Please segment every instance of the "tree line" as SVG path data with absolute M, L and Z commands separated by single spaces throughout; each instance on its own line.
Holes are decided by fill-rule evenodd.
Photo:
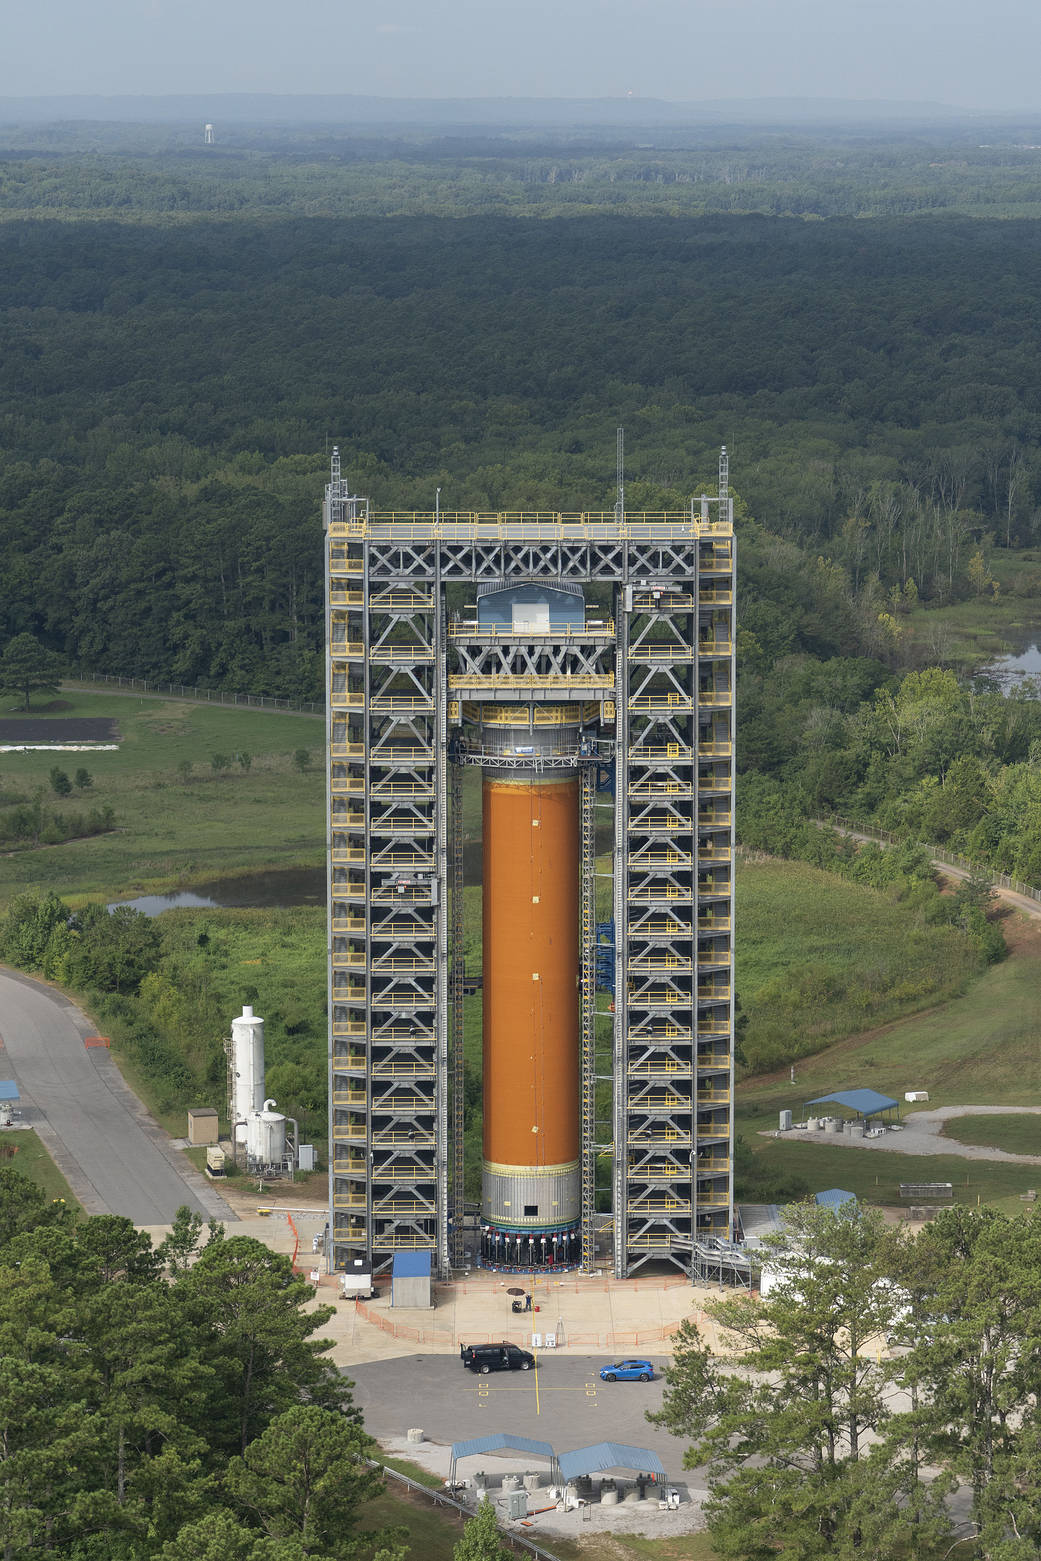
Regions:
M 338 440 L 350 481 L 382 507 L 427 508 L 441 486 L 443 507 L 462 509 L 612 507 L 615 426 L 626 424 L 631 508 L 682 507 L 692 490 L 713 489 L 718 444 L 729 444 L 740 494 L 746 625 L 769 655 L 793 649 L 899 658 L 891 596 L 937 603 L 980 593 L 972 561 L 997 543 L 1014 550 L 1035 539 L 1041 507 L 1040 406 L 1026 323 L 1041 310 L 1034 225 L 946 218 L 807 221 L 755 215 L 660 216 L 621 205 L 569 218 L 467 213 L 449 200 L 445 215 L 353 217 L 251 208 L 162 228 L 138 219 L 133 172 L 123 220 L 8 219 L 0 223 L 0 421 L 7 454 L 0 480 L 0 643 L 29 632 L 73 666 L 303 699 L 320 693 L 323 571 L 318 505 L 330 443 Z M 819 557 L 841 573 L 827 623 L 786 625 L 772 593 L 793 559 L 802 595 Z M 147 170 L 150 185 L 177 177 L 161 159 Z M 328 185 L 314 169 L 306 175 L 319 204 Z
M 742 729 L 746 775 L 739 792 L 739 830 L 745 843 L 780 854 L 841 865 L 851 849 L 825 837 L 807 820 L 836 813 L 883 828 L 905 838 L 949 846 L 981 865 L 1041 886 L 1041 697 L 1030 683 L 1005 695 L 998 688 L 961 683 L 952 671 L 933 667 L 880 679 L 870 666 L 855 659 L 820 661 L 792 656 L 774 664 L 768 676 L 748 667 L 742 680 Z
M 0 1482 L 0 1548 L 7 1558 L 50 1555 L 76 1561 L 296 1561 L 399 1561 L 408 1551 L 403 1530 L 363 1530 L 364 1504 L 382 1489 L 382 1478 L 369 1462 L 376 1450 L 351 1399 L 350 1385 L 325 1358 L 330 1343 L 317 1338 L 332 1308 L 310 1306 L 314 1289 L 293 1272 L 289 1259 L 183 1209 L 159 1247 L 122 1216 L 79 1218 L 10 1168 L 0 1167 Z
M 715 1552 L 725 1561 L 766 1561 L 777 1554 L 809 1561 L 862 1557 L 929 1558 L 969 1555 L 989 1561 L 1035 1561 L 1041 1553 L 1041 1361 L 1041 1217 L 959 1207 L 943 1211 L 917 1234 L 887 1223 L 881 1213 L 849 1202 L 834 1210 L 801 1205 L 785 1209 L 781 1230 L 766 1237 L 759 1252 L 765 1281 L 759 1295 L 738 1294 L 707 1308 L 715 1340 L 690 1321 L 681 1328 L 660 1413 L 647 1416 L 689 1443 L 685 1465 L 705 1471 L 709 1488 L 706 1516 Z

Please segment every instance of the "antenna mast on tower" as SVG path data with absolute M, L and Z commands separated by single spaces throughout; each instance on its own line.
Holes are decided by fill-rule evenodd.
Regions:
M 616 471 L 617 493 L 615 511 L 615 519 L 620 524 L 624 518 L 624 427 L 620 426 L 617 428 L 616 447 Z

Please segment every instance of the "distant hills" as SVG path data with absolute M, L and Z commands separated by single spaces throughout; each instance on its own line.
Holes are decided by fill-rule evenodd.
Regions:
M 644 98 L 511 98 L 405 99 L 351 95 L 189 94 L 161 96 L 96 96 L 0 97 L 0 122 L 7 125 L 69 121 L 148 123 L 280 124 L 403 127 L 631 127 L 699 125 L 849 125 L 886 126 L 999 118 L 940 103 L 874 100 L 853 101 L 827 98 L 726 99 L 678 102 Z

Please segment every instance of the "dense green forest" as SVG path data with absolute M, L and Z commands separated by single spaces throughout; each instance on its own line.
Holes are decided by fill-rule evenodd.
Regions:
M 699 188 L 637 177 L 638 147 L 570 147 L 590 178 L 543 184 L 532 144 L 421 138 L 405 145 L 312 132 L 220 148 L 215 158 L 129 134 L 68 128 L 11 135 L 0 161 L 0 436 L 3 440 L 0 637 L 31 631 L 75 665 L 305 698 L 319 691 L 321 561 L 317 503 L 331 441 L 339 441 L 351 480 L 378 504 L 427 507 L 438 485 L 445 508 L 599 507 L 612 501 L 614 426 L 627 426 L 629 507 L 662 507 L 712 483 L 718 445 L 727 441 L 743 510 L 744 620 L 764 656 L 860 652 L 895 660 L 890 597 L 935 604 L 977 590 L 973 558 L 1034 540 L 1041 492 L 1035 338 L 1041 307 L 1038 227 L 1000 193 L 1011 181 L 1033 186 L 1034 151 L 935 143 L 745 139 L 740 155 L 778 197 L 795 181 L 824 189 L 830 167 L 861 193 L 855 216 L 825 199 L 820 221 L 754 195 L 728 212 L 669 206 L 662 191 Z M 995 221 L 944 210 L 940 186 L 963 163 L 992 191 Z M 704 160 L 728 191 L 750 191 L 730 147 L 709 136 L 702 147 L 660 149 L 665 161 Z M 870 197 L 882 169 L 921 188 L 899 218 Z M 505 201 L 513 186 L 555 192 L 537 211 Z M 377 207 L 362 200 L 358 179 L 381 191 Z
M 713 484 L 719 443 L 730 446 L 740 542 L 740 767 L 784 794 L 745 837 L 775 847 L 769 817 L 835 811 L 959 846 L 999 868 L 1037 877 L 1038 701 L 898 680 L 928 655 L 930 613 L 953 602 L 1021 601 L 1029 611 L 1041 581 L 1030 546 L 1041 534 L 1041 400 L 1035 368 L 1041 305 L 1041 227 L 1017 214 L 1041 194 L 1035 134 L 1029 126 L 878 134 L 653 130 L 645 144 L 613 134 L 372 133 L 239 127 L 208 153 L 169 127 L 61 125 L 5 131 L 0 154 L 0 641 L 29 632 L 72 667 L 300 698 L 321 697 L 322 564 L 318 501 L 334 440 L 353 484 L 380 506 L 460 508 L 601 508 L 614 502 L 614 427 L 625 424 L 629 508 L 668 507 Z M 793 199 L 800 188 L 815 191 L 814 211 Z
M 1036 1213 L 1012 1218 L 990 1210 L 944 1209 L 916 1235 L 851 1201 L 836 1209 L 790 1208 L 781 1231 L 766 1236 L 763 1262 L 773 1284 L 760 1295 L 737 1294 L 708 1306 L 711 1333 L 700 1320 L 682 1324 L 660 1412 L 649 1416 L 686 1442 L 685 1464 L 709 1485 L 704 1513 L 719 1561 L 872 1557 L 895 1561 L 969 1555 L 989 1561 L 1035 1561 L 1041 1551 L 1041 1432 L 1037 1387 L 1039 1220 Z
M 0 1544 L 6 1557 L 51 1556 L 76 1561 L 202 1561 L 218 1555 L 233 1561 L 400 1561 L 408 1550 L 402 1530 L 365 1531 L 365 1504 L 382 1489 L 382 1478 L 368 1463 L 376 1446 L 365 1433 L 347 1382 L 324 1357 L 330 1343 L 317 1338 L 332 1309 L 312 1306 L 313 1288 L 293 1273 L 290 1260 L 248 1237 L 225 1237 L 223 1228 L 182 1210 L 169 1236 L 158 1248 L 127 1219 L 111 1215 L 78 1221 L 64 1202 L 51 1202 L 26 1178 L 0 1167 L 0 1337 L 4 1358 L 2 1394 L 3 1500 L 0 1506 Z

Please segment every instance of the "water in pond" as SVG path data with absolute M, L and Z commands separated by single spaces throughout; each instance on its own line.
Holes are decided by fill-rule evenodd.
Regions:
M 217 908 L 288 908 L 307 905 L 324 906 L 326 902 L 326 875 L 324 866 L 313 868 L 289 868 L 215 880 L 196 885 L 193 889 L 161 894 L 150 894 L 116 903 L 125 904 L 151 917 L 176 908 L 206 909 Z M 483 875 L 482 844 L 479 839 L 465 842 L 463 850 L 464 880 L 469 885 L 480 885 Z M 611 832 L 609 826 L 597 823 L 597 851 L 610 850 Z
M 324 867 L 279 869 L 235 878 L 219 879 L 198 885 L 195 889 L 148 895 L 122 902 L 152 917 L 174 908 L 286 908 L 302 905 L 324 905 L 326 898 L 326 879 Z
M 1007 687 L 1014 687 L 1025 677 L 1041 676 L 1041 644 L 1030 643 L 1016 653 L 997 658 L 988 664 L 984 670 L 986 675 L 999 681 Z
M 179 908 L 209 908 L 217 906 L 217 901 L 190 891 L 179 891 L 167 894 L 146 895 L 127 901 L 109 903 L 107 909 L 111 911 L 116 909 L 121 905 L 125 905 L 150 917 L 155 917 L 170 909 Z

